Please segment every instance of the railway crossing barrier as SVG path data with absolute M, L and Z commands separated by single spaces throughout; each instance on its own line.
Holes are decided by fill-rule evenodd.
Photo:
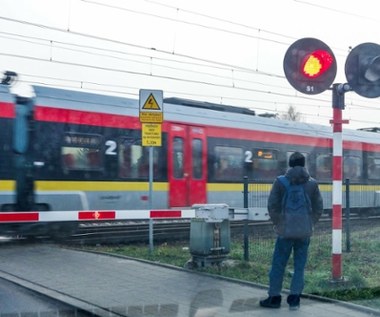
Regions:
M 259 221 L 268 220 L 268 214 L 265 208 L 232 208 L 225 204 L 200 204 L 198 205 L 193 205 L 191 209 L 144 210 L 92 210 L 70 211 L 14 211 L 0 212 L 0 236 L 3 226 L 9 225 L 13 228 L 25 225 L 42 225 L 51 223 L 53 228 L 59 228 L 53 224 L 62 223 L 99 222 L 103 221 L 130 220 L 178 219 L 185 218 L 190 219 L 190 252 L 192 255 L 192 264 L 201 267 L 207 266 L 211 264 L 220 264 L 227 256 L 230 251 L 230 221 L 237 220 L 254 220 Z M 15 234 L 22 234 L 22 229 L 18 233 L 16 229 Z M 54 231 L 50 234 L 54 237 Z M 33 226 L 31 230 L 35 230 Z M 9 235 L 9 231 L 5 230 Z
M 75 211 L 71 210 L 63 211 L 14 211 L 0 212 L 0 224 L 47 222 L 57 222 L 76 221 L 80 222 L 91 221 L 133 220 L 156 219 L 172 219 L 185 218 L 189 219 L 194 218 L 204 218 L 204 213 L 208 212 L 206 207 L 200 209 L 199 207 L 208 205 L 194 205 L 192 209 L 179 209 L 135 210 L 85 210 Z M 260 221 L 269 219 L 265 208 L 239 208 L 227 207 L 228 219 L 233 220 L 244 220 L 244 219 Z M 216 212 L 210 214 L 210 219 L 216 220 L 220 216 Z M 223 217 L 227 216 L 223 210 Z M 214 206 L 219 204 L 212 204 L 208 206 Z
M 186 209 L 184 210 L 92 210 L 70 211 L 24 211 L 0 212 L 0 224 L 9 223 L 21 223 L 44 222 L 57 222 L 76 221 L 80 222 L 89 221 L 101 221 L 124 220 L 160 219 L 169 218 L 191 218 L 195 217 L 195 211 L 192 209 Z

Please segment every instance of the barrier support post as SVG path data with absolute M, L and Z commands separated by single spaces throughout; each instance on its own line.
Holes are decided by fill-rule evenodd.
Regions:
M 343 162 L 342 157 L 343 153 L 342 130 L 343 124 L 350 122 L 347 120 L 342 120 L 342 111 L 345 106 L 344 94 L 352 88 L 347 84 L 333 84 L 332 106 L 333 110 L 333 118 L 330 122 L 333 126 L 333 149 L 332 172 L 333 189 L 332 194 L 332 277 L 333 281 L 342 281 L 342 173 Z

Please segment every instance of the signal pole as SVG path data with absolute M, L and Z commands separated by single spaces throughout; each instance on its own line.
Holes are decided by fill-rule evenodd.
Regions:
M 330 122 L 333 126 L 333 167 L 332 224 L 332 279 L 337 281 L 342 280 L 342 169 L 343 162 L 342 125 L 349 122 L 342 119 L 342 111 L 345 107 L 344 94 L 352 90 L 361 96 L 368 98 L 380 97 L 380 45 L 373 43 L 361 43 L 349 52 L 345 65 L 345 72 L 348 83 L 342 84 L 333 84 L 333 94 L 332 98 L 333 118 Z M 324 42 L 314 38 L 304 38 L 296 41 L 288 48 L 284 57 L 283 68 L 288 82 L 299 92 L 312 95 L 321 93 L 330 88 L 335 78 L 337 70 L 336 60 L 332 51 Z
M 330 120 L 333 126 L 333 163 L 332 178 L 333 182 L 332 201 L 332 280 L 337 281 L 342 280 L 342 191 L 343 159 L 342 125 L 350 122 L 347 120 L 342 120 L 342 111 L 345 106 L 344 93 L 351 90 L 349 84 L 333 84 L 333 95 L 332 100 L 333 116 L 333 120 Z

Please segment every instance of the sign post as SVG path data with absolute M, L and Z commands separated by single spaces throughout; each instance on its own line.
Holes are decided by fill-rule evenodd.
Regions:
M 149 209 L 152 209 L 153 205 L 153 149 L 154 146 L 161 146 L 162 142 L 161 125 L 163 121 L 163 90 L 150 90 L 140 89 L 139 94 L 139 117 L 142 124 L 142 146 L 149 146 Z M 153 252 L 153 219 L 149 219 L 149 248 L 150 252 Z

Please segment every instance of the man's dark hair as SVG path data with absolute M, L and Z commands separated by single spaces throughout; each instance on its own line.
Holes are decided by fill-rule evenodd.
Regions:
M 294 152 L 289 158 L 289 167 L 301 166 L 304 167 L 305 165 L 305 156 L 299 152 Z

